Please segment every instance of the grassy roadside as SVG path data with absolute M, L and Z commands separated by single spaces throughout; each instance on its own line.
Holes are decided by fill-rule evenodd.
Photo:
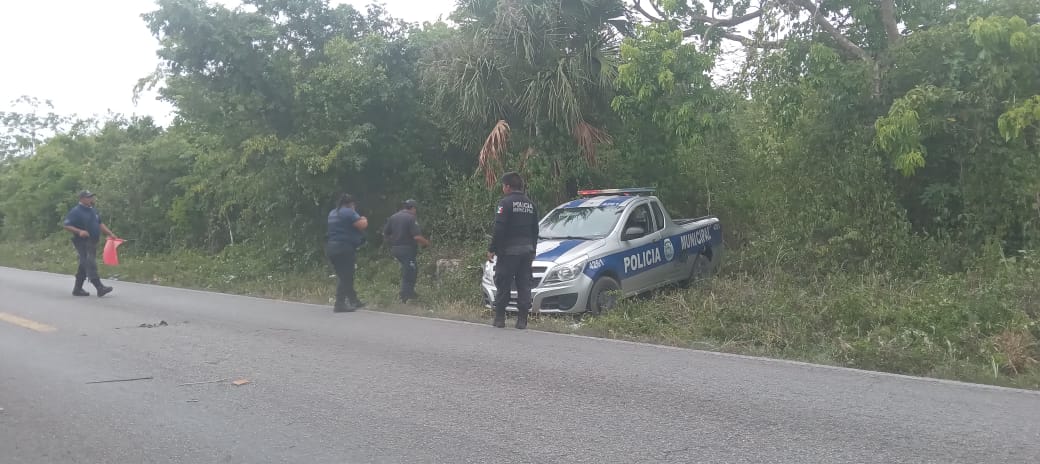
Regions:
M 933 276 L 912 281 L 883 274 L 837 274 L 822 276 L 795 276 L 782 272 L 729 272 L 688 291 L 666 290 L 645 298 L 628 300 L 608 315 L 599 318 L 539 317 L 532 321 L 531 329 L 640 341 L 724 352 L 757 355 L 882 371 L 1040 390 L 1040 356 L 1036 342 L 1040 335 L 1040 262 L 1031 259 L 996 262 L 969 273 Z M 328 304 L 336 282 L 327 266 L 308 272 L 272 272 L 267 264 L 242 249 L 230 249 L 214 257 L 188 251 L 171 255 L 138 255 L 131 244 L 120 249 L 121 266 L 102 266 L 103 277 L 113 280 L 148 283 L 321 304 Z M 480 254 L 475 246 L 465 256 L 436 248 L 422 255 L 419 291 L 424 297 L 420 304 L 395 304 L 398 266 L 377 249 L 367 251 L 359 267 L 358 286 L 361 297 L 383 311 L 478 322 L 487 322 L 491 315 L 482 308 L 478 286 Z M 74 254 L 64 237 L 50 240 L 31 244 L 0 242 L 0 265 L 71 274 Z M 434 263 L 438 257 L 464 258 L 462 272 L 435 280 Z

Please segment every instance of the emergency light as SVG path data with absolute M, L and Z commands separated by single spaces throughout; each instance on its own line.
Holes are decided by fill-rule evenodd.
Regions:
M 578 192 L 579 196 L 584 197 L 607 196 L 605 195 L 616 196 L 647 195 L 653 194 L 657 189 L 650 187 L 643 187 L 641 188 L 606 189 L 579 190 Z

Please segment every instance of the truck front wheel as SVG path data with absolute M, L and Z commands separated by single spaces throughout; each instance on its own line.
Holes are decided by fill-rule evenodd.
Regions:
M 594 315 L 600 315 L 610 310 L 616 305 L 621 288 L 619 283 L 615 278 L 603 276 L 596 280 L 590 292 L 588 306 L 590 312 Z

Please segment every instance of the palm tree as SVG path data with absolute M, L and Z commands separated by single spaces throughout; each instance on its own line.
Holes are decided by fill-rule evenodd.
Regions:
M 610 142 L 610 137 L 602 128 L 611 113 L 609 105 L 614 90 L 620 39 L 630 29 L 621 0 L 460 0 L 452 18 L 459 26 L 457 35 L 434 50 L 424 65 L 423 76 L 431 91 L 433 105 L 447 116 L 445 120 L 457 141 L 467 146 L 472 143 L 473 127 L 493 127 L 481 148 L 478 163 L 489 186 L 494 184 L 513 131 L 518 130 L 528 139 L 522 160 L 550 149 L 579 151 L 587 163 L 596 163 L 596 146 Z M 555 155 L 551 160 L 554 176 L 560 177 L 562 157 Z

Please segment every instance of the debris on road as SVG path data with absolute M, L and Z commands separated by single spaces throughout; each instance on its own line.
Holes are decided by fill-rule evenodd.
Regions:
M 143 323 L 138 326 L 140 328 L 151 328 L 168 326 L 167 322 L 163 320 L 156 324 L 153 324 Z
M 157 323 L 142 323 L 137 326 L 115 327 L 116 330 L 124 329 L 143 328 L 150 328 L 165 327 L 169 325 L 165 320 L 161 320 Z
M 231 380 L 229 378 L 225 378 L 221 379 L 208 381 L 204 381 L 187 383 L 177 385 L 178 387 L 187 386 L 188 386 L 217 383 L 226 381 Z
M 113 383 L 116 382 L 125 382 L 145 380 L 150 380 L 154 378 L 150 376 L 148 377 L 135 378 L 125 379 L 117 379 L 97 381 L 87 382 L 87 384 Z
M 185 401 L 188 403 L 197 403 L 200 401 L 197 399 L 190 399 Z
M 250 383 L 250 381 L 246 379 L 238 379 L 231 383 L 236 386 L 241 386 Z

